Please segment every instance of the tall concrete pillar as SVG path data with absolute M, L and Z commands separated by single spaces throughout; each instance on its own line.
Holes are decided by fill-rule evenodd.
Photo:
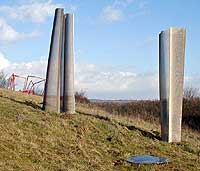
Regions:
M 182 112 L 183 90 L 184 68 L 185 44 L 186 30 L 182 28 L 170 28 L 169 30 L 163 31 L 159 34 L 159 82 L 160 96 L 161 118 L 161 135 L 163 140 L 169 142 L 181 142 L 181 132 Z
M 61 62 L 60 66 L 61 66 L 60 72 L 61 70 L 60 77 L 61 75 L 60 84 L 60 112 L 64 112 L 64 106 L 63 108 L 64 102 L 64 53 L 65 55 L 64 50 L 65 46 L 64 48 L 65 36 L 65 16 L 64 14 L 63 21 L 63 30 L 62 37 L 63 35 L 62 42 L 62 53 L 61 58 Z
M 65 33 L 64 52 L 64 111 L 70 114 L 74 114 L 75 112 L 75 105 L 74 86 L 74 15 L 72 14 L 65 14 Z
M 60 76 L 61 70 L 60 72 L 61 67 L 61 63 L 62 47 L 63 29 L 64 13 L 64 9 L 62 9 L 58 8 L 57 10 L 56 8 L 54 20 L 52 33 L 51 40 L 49 56 L 47 70 L 46 77 L 46 81 L 44 97 L 43 108 L 46 110 L 56 112 L 60 112 Z

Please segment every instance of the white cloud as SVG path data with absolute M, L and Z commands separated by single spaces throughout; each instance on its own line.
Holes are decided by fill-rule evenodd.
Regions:
M 69 11 L 74 12 L 76 12 L 78 9 L 79 8 L 75 5 L 69 5 L 68 9 L 69 7 Z
M 76 80 L 75 87 L 79 90 L 83 90 L 87 92 L 88 96 L 93 98 L 110 99 L 143 99 L 141 98 L 147 99 L 158 98 L 158 75 L 155 73 L 150 73 L 140 74 L 127 70 L 124 65 L 124 69 L 117 67 L 107 67 L 99 66 L 88 64 L 77 64 L 76 67 L 77 68 L 76 73 Z M 148 82 L 148 87 L 147 85 Z
M 37 1 L 32 1 L 31 3 L 27 3 L 27 0 L 25 4 L 17 6 L 0 6 L 0 12 L 1 12 L 7 15 L 11 18 L 17 20 L 25 20 L 32 21 L 36 23 L 40 23 L 44 22 L 46 18 L 53 15 L 55 11 L 55 8 L 62 7 L 64 6 L 61 4 L 54 4 L 51 0 L 45 1 L 41 1 L 35 0 Z M 75 8 L 74 6 L 73 9 Z
M 190 89 L 190 87 L 195 88 L 200 88 L 200 75 L 196 75 L 192 76 L 185 76 L 184 83 L 185 87 L 189 87 Z
M 8 60 L 1 52 L 0 54 L 0 72 L 2 69 L 7 76 L 8 79 L 10 77 L 12 73 L 16 73 L 15 74 L 20 76 L 25 77 L 29 75 L 39 76 L 45 78 L 47 62 L 47 59 L 44 57 L 42 57 L 38 60 L 27 62 L 23 62 L 13 63 Z M 19 90 L 23 88 L 24 84 L 24 80 L 22 79 L 16 79 L 15 85 L 16 90 Z M 43 89 L 44 83 L 45 82 L 41 82 L 38 86 L 37 88 Z M 33 78 L 32 77 L 33 81 L 37 81 L 38 80 Z
M 33 75 L 44 77 L 45 77 L 47 65 L 47 59 L 45 57 L 41 57 L 39 60 L 35 60 L 28 62 L 23 62 L 13 63 L 9 62 L 10 64 L 5 68 L 4 69 L 4 70 L 8 75 L 12 75 L 10 74 L 15 73 L 22 76 Z
M 92 64 L 79 64 L 81 63 L 75 65 L 75 86 L 76 90 L 85 90 L 87 94 L 90 98 L 111 99 L 158 99 L 158 95 L 159 91 L 158 86 L 158 73 L 154 72 L 155 73 L 140 73 L 134 72 L 125 66 L 123 67 L 112 67 L 100 66 Z M 3 69 L 5 73 L 9 76 L 13 73 L 15 73 L 22 76 L 33 75 L 45 77 L 47 65 L 47 58 L 42 56 L 39 60 L 35 60 L 28 62 L 24 62 L 12 63 L 8 60 L 5 57 L 1 52 L 0 54 L 0 69 Z M 186 76 L 185 79 L 185 87 L 191 87 L 200 88 L 200 76 L 195 76 L 190 77 Z
M 4 55 L 0 52 L 0 70 L 2 70 L 6 68 L 10 65 L 10 61 L 9 63 L 8 59 L 6 59 Z
M 115 6 L 126 7 L 134 2 L 134 0 L 115 0 L 113 4 L 113 6 Z
M 103 21 L 105 21 L 109 23 L 112 23 L 124 20 L 126 18 L 125 16 L 132 18 L 136 16 L 138 16 L 146 14 L 146 7 L 147 3 L 143 1 L 138 2 L 134 0 L 114 0 L 113 3 L 104 7 L 101 12 L 100 17 Z M 135 9 L 133 10 L 135 11 L 131 10 L 132 12 L 131 12 L 128 10 L 127 9 L 131 7 L 132 4 L 135 4 Z
M 112 6 L 108 6 L 104 8 L 101 14 L 101 18 L 106 21 L 108 22 L 112 22 L 121 21 L 123 19 L 124 15 L 122 11 L 122 10 L 116 8 Z
M 118 67 L 111 67 L 99 66 L 92 64 L 75 64 L 75 84 L 76 90 L 86 90 L 87 94 L 92 98 L 113 99 L 120 99 L 118 98 L 126 99 L 130 98 L 134 99 L 141 98 L 153 98 L 157 97 L 157 75 L 153 73 L 154 74 L 138 74 L 131 71 L 127 69 L 122 69 Z M 0 68 L 4 70 L 4 71 L 9 77 L 13 73 L 15 73 L 22 76 L 33 75 L 45 77 L 47 65 L 47 58 L 43 57 L 38 60 L 34 60 L 29 62 L 24 62 L 12 63 L 7 60 L 1 53 L 0 55 Z M 148 81 L 148 86 L 145 85 Z
M 3 44 L 10 42 L 16 41 L 22 39 L 32 38 L 38 36 L 39 34 L 38 32 L 34 31 L 30 33 L 22 33 L 18 32 L 11 26 L 2 18 L 0 18 L 0 43 Z

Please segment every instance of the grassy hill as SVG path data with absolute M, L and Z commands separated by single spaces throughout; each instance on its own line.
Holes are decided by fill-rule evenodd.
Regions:
M 183 129 L 182 142 L 177 144 L 173 143 L 168 143 L 160 141 L 160 129 L 159 125 L 138 119 L 134 119 L 111 115 L 102 110 L 93 108 L 82 104 L 77 104 L 77 114 L 72 116 L 60 114 L 45 112 L 41 110 L 42 98 L 37 96 L 31 96 L 20 93 L 0 89 L 0 170 L 5 171 L 17 170 L 22 171 L 58 171 L 65 170 L 73 171 L 77 170 L 84 171 L 105 171 L 153 170 L 189 170 L 200 170 L 200 133 L 187 129 Z M 125 161 L 129 156 L 139 154 L 150 154 L 170 158 L 172 163 L 161 165 L 142 165 L 130 164 Z

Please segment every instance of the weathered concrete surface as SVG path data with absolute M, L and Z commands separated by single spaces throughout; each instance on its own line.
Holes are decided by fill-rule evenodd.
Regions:
M 61 61 L 60 68 L 61 66 L 60 72 L 61 70 L 60 77 L 60 112 L 64 112 L 64 105 L 63 107 L 64 103 L 64 50 L 65 46 L 64 48 L 65 36 L 65 16 L 64 14 L 63 21 L 63 30 L 62 37 L 63 35 L 62 40 L 62 48 Z
M 65 14 L 65 33 L 64 52 L 64 111 L 68 113 L 73 114 L 75 113 L 75 105 L 74 86 L 74 15 L 72 14 Z
M 184 68 L 185 44 L 186 29 L 179 28 L 181 29 L 175 28 L 171 28 L 166 31 L 162 31 L 159 35 L 159 78 L 160 90 L 161 112 L 161 136 L 164 141 L 173 142 L 181 142 L 181 133 L 182 111 L 183 88 Z
M 44 97 L 43 108 L 46 110 L 56 112 L 60 112 L 60 77 L 61 73 L 60 69 L 62 50 L 63 27 L 64 13 L 64 9 L 58 8 L 55 12 L 52 35 L 51 40 L 49 56 L 47 69 L 46 80 L 45 90 Z

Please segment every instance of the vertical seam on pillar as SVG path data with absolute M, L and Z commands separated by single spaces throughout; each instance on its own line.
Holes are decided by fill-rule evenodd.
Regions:
M 62 53 L 62 40 L 63 34 L 62 36 L 63 32 L 63 22 L 61 22 L 59 28 L 60 31 L 58 32 L 60 33 L 59 38 L 59 49 L 58 53 L 59 51 L 58 58 L 58 81 L 57 85 L 58 83 L 57 90 L 57 97 L 58 95 L 57 100 L 57 110 L 59 114 L 60 111 L 60 91 L 61 85 L 60 83 L 61 77 L 60 73 L 61 69 L 61 63 L 62 55 L 61 57 Z M 61 15 L 62 16 L 61 20 L 63 20 L 64 13 L 63 9 Z
M 171 71 L 171 66 L 172 68 L 171 64 L 172 50 L 171 46 L 172 48 L 172 36 L 173 28 L 170 28 L 169 31 L 169 62 L 168 66 L 169 76 L 169 87 L 168 102 L 169 100 L 168 105 L 168 142 L 171 142 L 172 138 L 172 127 L 171 123 L 172 125 L 171 118 L 172 120 L 171 105 L 172 101 L 171 96 L 171 77 L 172 79 L 171 74 L 172 74 Z

